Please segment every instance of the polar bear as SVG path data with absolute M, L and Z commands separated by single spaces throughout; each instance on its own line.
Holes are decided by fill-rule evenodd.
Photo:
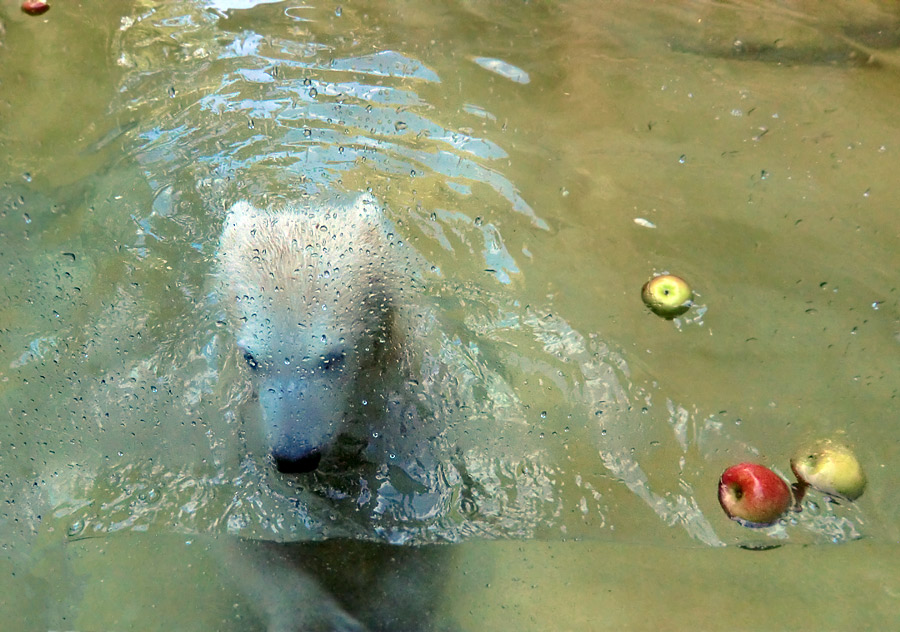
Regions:
M 343 446 L 356 446 L 357 453 L 364 448 L 366 433 L 360 421 L 372 387 L 399 366 L 402 344 L 397 327 L 397 295 L 409 280 L 409 266 L 375 198 L 366 192 L 348 204 L 337 201 L 312 208 L 259 209 L 244 200 L 234 204 L 226 218 L 217 253 L 217 274 L 230 325 L 236 332 L 236 342 L 253 376 L 258 396 L 265 444 L 277 469 L 286 474 L 313 472 L 342 438 L 351 437 Z

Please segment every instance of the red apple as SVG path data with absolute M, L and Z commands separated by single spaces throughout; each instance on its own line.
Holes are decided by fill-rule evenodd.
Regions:
M 720 504 L 729 517 L 747 527 L 760 527 L 769 525 L 777 521 L 788 509 L 792 502 L 792 495 L 786 482 L 771 470 L 761 465 L 750 463 L 742 463 L 729 468 L 721 475 L 718 491 Z
M 22 11 L 31 15 L 39 15 L 50 9 L 49 4 L 44 0 L 23 0 L 21 7 Z

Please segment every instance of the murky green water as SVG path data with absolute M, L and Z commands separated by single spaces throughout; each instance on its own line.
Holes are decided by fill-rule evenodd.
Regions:
M 5 272 L 0 310 L 0 453 L 3 616 L 14 629 L 263 629 L 256 603 L 272 593 L 284 604 L 317 598 L 297 588 L 264 541 L 277 541 L 373 629 L 853 629 L 888 625 L 898 617 L 896 473 L 900 334 L 896 163 L 899 15 L 890 3 L 783 4 L 488 3 L 114 3 L 99 7 L 60 5 L 39 18 L 0 8 L 0 266 Z M 415 391 L 425 414 L 400 438 L 386 429 L 373 439 L 383 468 L 290 480 L 275 474 L 252 444 L 251 386 L 211 288 L 214 254 L 225 210 L 240 198 L 265 206 L 365 188 L 381 199 L 397 232 L 421 262 L 422 374 Z M 718 475 L 732 463 L 753 459 L 789 476 L 788 459 L 803 440 L 837 436 L 854 446 L 869 476 L 868 490 L 857 503 L 834 503 L 815 493 L 776 527 L 752 531 L 727 520 L 715 499 Z M 645 311 L 638 290 L 653 272 L 674 271 L 693 282 L 698 305 L 672 323 Z M 248 539 L 244 559 L 259 559 L 264 585 L 219 549 L 235 535 Z

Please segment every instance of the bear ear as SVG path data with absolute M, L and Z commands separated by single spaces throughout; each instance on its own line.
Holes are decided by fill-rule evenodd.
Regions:
M 358 196 L 352 205 L 352 214 L 367 224 L 376 225 L 383 219 L 383 211 L 380 205 L 376 199 L 372 194 L 365 192 Z
M 245 200 L 240 200 L 230 208 L 225 220 L 225 226 L 231 226 L 242 225 L 258 216 L 261 211 Z

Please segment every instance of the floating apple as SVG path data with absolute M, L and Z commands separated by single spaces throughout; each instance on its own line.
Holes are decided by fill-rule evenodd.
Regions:
M 785 513 L 792 503 L 792 495 L 787 483 L 771 470 L 761 465 L 750 463 L 742 463 L 728 468 L 721 476 L 718 491 L 720 504 L 729 517 L 747 527 L 760 527 L 769 525 L 775 522 Z
M 654 313 L 668 319 L 681 315 L 689 309 L 692 303 L 693 293 L 687 282 L 683 279 L 677 276 L 669 274 L 665 274 L 654 277 L 642 286 L 642 298 L 644 302 Z
M 791 468 L 800 483 L 814 488 L 829 495 L 842 497 L 852 501 L 860 497 L 864 491 L 867 481 L 864 471 L 853 452 L 845 445 L 827 439 L 817 441 L 802 447 L 791 460 Z
M 44 0 L 24 0 L 21 6 L 22 11 L 31 15 L 39 15 L 50 9 L 49 4 Z

